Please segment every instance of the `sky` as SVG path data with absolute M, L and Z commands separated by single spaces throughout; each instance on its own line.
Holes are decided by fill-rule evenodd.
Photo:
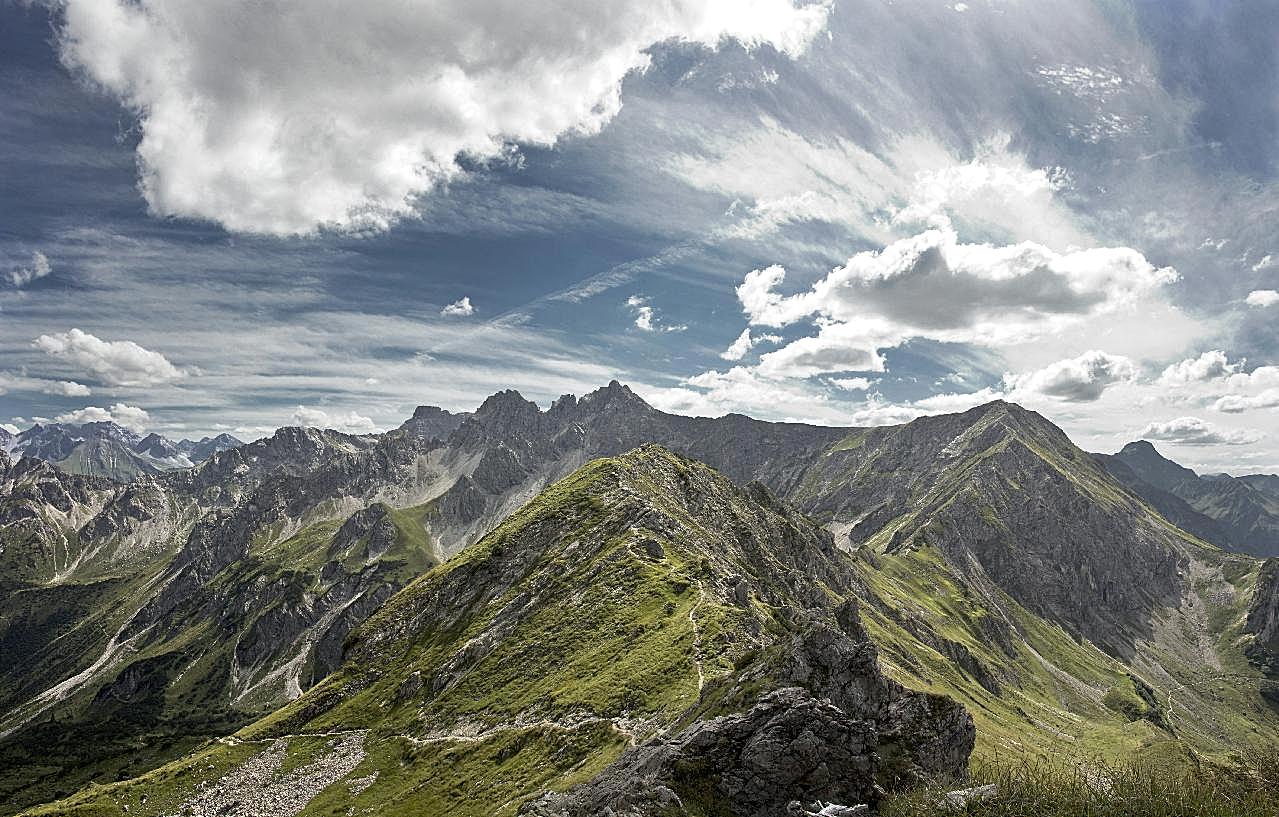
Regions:
M 1279 4 L 1180 0 L 1035 2 L 1006 0 L 676 0 L 636 4 L 620 0 L 259 3 L 255 0 L 0 0 L 0 425 L 103 419 L 180 438 L 227 431 L 248 440 L 290 423 L 364 432 L 397 426 L 421 403 L 468 411 L 493 391 L 512 387 L 542 404 L 620 379 L 661 410 L 847 425 L 887 424 L 1006 398 L 1046 414 L 1087 450 L 1112 451 L 1139 437 L 1201 472 L 1279 472 Z

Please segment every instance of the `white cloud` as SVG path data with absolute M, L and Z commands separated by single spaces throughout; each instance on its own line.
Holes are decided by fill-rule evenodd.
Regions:
M 870 388 L 874 381 L 864 377 L 853 377 L 851 378 L 830 378 L 826 381 L 835 387 L 845 391 L 865 391 Z
M 48 276 L 52 271 L 52 267 L 45 254 L 39 251 L 34 251 L 29 263 L 10 272 L 10 280 L 14 287 L 22 287 L 33 281 Z
M 751 367 L 735 366 L 724 372 L 706 372 L 687 379 L 681 387 L 643 390 L 642 395 L 659 409 L 680 413 L 705 416 L 718 416 L 734 411 L 744 411 L 776 418 L 819 423 L 848 424 L 849 416 L 846 408 L 836 404 L 827 396 L 794 381 L 776 381 L 762 376 Z
M 656 310 L 649 302 L 648 298 L 637 295 L 631 295 L 626 302 L 626 306 L 632 309 L 634 317 L 634 325 L 641 330 L 648 332 L 680 332 L 687 329 L 687 325 L 677 324 L 663 324 Z
M 89 396 L 92 392 L 88 386 L 72 381 L 47 381 L 41 389 L 42 393 L 73 397 L 78 396 Z
M 754 344 L 749 327 L 742 331 L 742 332 L 725 351 L 720 354 L 721 358 L 727 360 L 734 361 L 742 359 Z
M 650 64 L 645 48 L 671 38 L 715 46 L 728 37 L 752 47 L 768 43 L 792 57 L 801 53 L 827 22 L 828 4 L 796 5 L 790 0 L 676 0 L 659 4 L 598 0 L 555 3 L 505 0 L 414 2 L 316 0 L 290 6 L 241 0 L 213 5 L 197 0 L 65 0 L 61 43 L 64 63 L 83 72 L 140 114 L 141 189 L 154 213 L 213 220 L 234 231 L 303 235 L 321 227 L 355 230 L 381 229 L 413 211 L 414 199 L 462 172 L 457 159 L 501 160 L 512 142 L 550 145 L 565 134 L 595 134 L 618 113 L 622 78 Z
M 1068 185 L 1067 175 L 1060 168 L 1031 168 L 1006 153 L 1008 138 L 1004 136 L 982 149 L 982 155 L 967 162 L 917 172 L 908 204 L 893 213 L 895 223 L 919 223 L 940 229 L 953 226 L 952 213 L 959 214 L 964 221 L 997 226 L 1006 219 L 1008 213 L 1019 210 L 1023 213 L 1050 213 L 1054 211 L 1053 195 Z M 1059 224 L 1050 229 L 1036 231 L 1042 235 L 1060 231 Z
M 342 413 L 329 413 L 324 410 L 298 405 L 291 418 L 292 425 L 328 429 L 333 429 L 353 434 L 364 434 L 373 433 L 378 430 L 375 426 L 371 418 L 357 414 L 353 411 Z
M 750 349 L 764 343 L 779 343 L 782 339 L 779 335 L 771 334 L 753 334 L 748 326 L 723 353 L 719 356 L 726 360 L 734 361 L 742 359 Z
M 143 433 L 150 422 L 149 413 L 140 408 L 122 403 L 117 403 L 108 408 L 90 406 L 61 414 L 54 418 L 54 423 L 81 424 L 97 422 L 113 422 L 137 434 Z
M 1219 398 L 1213 403 L 1213 408 L 1217 411 L 1225 413 L 1240 413 L 1255 409 L 1279 407 L 1279 388 L 1271 388 L 1252 395 L 1226 395 Z
M 148 350 L 131 341 L 105 341 L 76 327 L 67 332 L 40 336 L 33 343 L 34 347 L 54 357 L 66 360 L 106 383 L 115 386 L 141 386 L 161 384 L 181 378 L 185 375 L 160 353 Z
M 915 401 L 909 406 L 918 410 L 917 414 L 932 414 L 961 412 L 995 400 L 1003 399 L 1006 395 L 995 389 L 987 387 L 973 393 L 951 393 L 935 395 Z
M 765 117 L 757 128 L 707 136 L 696 153 L 682 154 L 667 163 L 667 170 L 687 184 L 731 198 L 735 222 L 721 231 L 722 237 L 760 239 L 796 222 L 817 221 L 847 226 L 866 239 L 886 243 L 899 236 L 901 229 L 921 224 L 935 226 L 958 224 L 1007 241 L 1034 240 L 1059 250 L 1090 243 L 1075 214 L 1054 195 L 1069 185 L 1066 175 L 1058 169 L 1032 167 L 1024 156 L 1010 150 L 1011 137 L 996 132 L 977 146 L 973 155 L 959 156 L 943 142 L 917 134 L 889 136 L 883 148 L 873 153 L 847 139 L 805 136 Z
M 1137 376 L 1137 368 L 1130 358 L 1092 349 L 1077 357 L 1059 361 L 1036 371 L 1022 374 L 1006 374 L 1004 380 L 1011 400 L 1032 400 L 1037 397 L 1046 397 L 1068 402 L 1089 402 L 1099 400 L 1106 388 L 1117 383 L 1130 382 Z
M 474 314 L 474 308 L 468 296 L 461 297 L 461 299 L 446 306 L 441 311 L 441 315 L 448 316 L 470 316 Z
M 1252 271 L 1256 272 L 1270 266 L 1272 262 L 1272 256 L 1269 254 L 1265 254 L 1258 262 L 1252 266 Z
M 813 316 L 819 332 L 761 357 L 761 371 L 776 377 L 801 377 L 844 371 L 883 371 L 882 351 L 916 338 L 992 347 L 1029 342 L 1051 336 L 1081 322 L 1131 307 L 1177 277 L 1170 268 L 1155 268 L 1137 251 L 1126 248 L 1104 248 L 1060 253 L 1030 242 L 1000 247 L 984 244 L 960 244 L 953 229 L 936 229 L 888 244 L 882 251 L 860 252 L 804 292 L 787 296 L 776 291 L 785 278 L 785 269 L 776 265 L 749 273 L 736 292 L 751 325 L 785 326 Z
M 865 327 L 849 323 L 828 323 L 821 326 L 817 335 L 796 340 L 774 351 L 761 355 L 758 366 L 759 371 L 766 376 L 776 378 L 805 378 L 821 374 L 844 372 L 885 372 L 885 361 L 877 349 L 882 345 L 889 345 L 888 336 L 876 336 Z
M 960 244 L 952 229 L 937 229 L 891 243 L 881 251 L 860 252 L 803 293 L 784 297 L 773 290 L 786 275 L 780 266 L 750 272 L 737 292 L 752 325 L 785 326 L 812 314 L 840 322 L 890 321 L 901 337 L 929 337 L 937 340 L 987 344 L 1016 341 L 1045 333 L 1084 316 L 1114 311 L 1178 278 L 1170 268 L 1155 268 L 1138 252 L 1128 248 L 1102 248 L 1059 253 L 1032 242 L 999 247 L 985 244 Z
M 1242 362 L 1230 363 L 1226 354 L 1219 349 L 1203 353 L 1199 357 L 1187 359 L 1168 366 L 1157 380 L 1160 385 L 1176 387 L 1198 382 L 1212 381 L 1239 372 L 1242 367 Z
M 1222 429 L 1211 423 L 1195 417 L 1181 417 L 1164 422 L 1151 422 L 1139 434 L 1139 438 L 1161 441 L 1179 445 L 1199 446 L 1222 445 L 1243 445 L 1255 443 L 1265 435 L 1255 431 L 1234 429 Z
M 1246 304 L 1251 307 L 1264 308 L 1279 303 L 1279 291 L 1273 290 L 1253 290 L 1246 298 Z

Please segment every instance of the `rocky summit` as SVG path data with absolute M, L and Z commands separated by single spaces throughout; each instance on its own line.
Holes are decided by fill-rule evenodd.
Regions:
M 0 461 L 0 643 L 7 659 L 0 672 L 0 810 L 38 814 L 779 814 L 820 802 L 853 809 L 927 781 L 961 777 L 972 757 L 1141 758 L 1169 765 L 1226 762 L 1242 744 L 1279 731 L 1274 567 L 1223 535 L 1228 521 L 1183 498 L 1205 479 L 1143 451 L 1111 458 L 1084 453 L 1046 418 L 1005 401 L 889 427 L 849 428 L 664 414 L 616 381 L 581 398 L 566 394 L 545 409 L 508 389 L 463 414 L 423 405 L 401 427 L 374 436 L 298 427 L 211 453 L 197 465 L 119 477 L 79 472 L 19 450 Z M 150 457 L 187 456 L 181 445 L 150 437 L 132 442 Z M 1271 484 L 1260 476 L 1238 484 L 1263 497 Z

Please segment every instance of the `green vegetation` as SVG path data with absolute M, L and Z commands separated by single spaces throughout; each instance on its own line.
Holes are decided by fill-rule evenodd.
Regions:
M 970 817 L 1272 817 L 1279 812 L 1279 754 L 1252 752 L 1237 758 L 1232 765 L 1169 766 L 1153 762 L 1114 764 L 1098 762 L 1075 765 L 1055 764 L 1043 761 L 975 763 L 972 780 L 934 786 L 890 798 L 881 808 L 882 817 L 933 817 L 937 815 L 966 815 Z M 945 805 L 944 796 L 949 789 L 995 784 L 996 795 L 958 808 Z
M 196 758 L 179 761 L 131 782 L 83 791 L 67 805 L 101 815 L 162 813 L 153 804 L 181 802 L 205 778 L 198 768 L 281 738 L 288 742 L 288 764 L 298 766 L 329 751 L 324 740 L 299 736 L 369 729 L 360 765 L 309 803 L 303 814 L 452 815 L 514 815 L 525 799 L 543 790 L 564 790 L 593 776 L 630 745 L 674 726 L 703 699 L 702 683 L 722 712 L 752 701 L 725 681 L 736 670 L 767 660 L 773 652 L 757 647 L 790 633 L 790 611 L 817 602 L 795 598 L 790 555 L 775 550 L 792 541 L 820 577 L 822 557 L 836 560 L 846 572 L 852 559 L 823 545 L 819 533 L 767 505 L 757 504 L 717 473 L 654 447 L 591 463 L 549 488 L 472 547 L 422 575 L 365 622 L 348 640 L 348 660 L 339 671 L 295 701 L 237 733 L 238 746 L 212 745 Z M 333 534 L 332 527 L 304 530 L 276 544 L 260 542 L 256 554 L 289 554 L 271 564 L 304 564 Z M 729 576 L 745 577 L 752 594 L 731 604 L 717 592 Z M 352 795 L 349 782 L 377 774 L 377 786 Z M 848 590 L 826 592 L 832 611 Z

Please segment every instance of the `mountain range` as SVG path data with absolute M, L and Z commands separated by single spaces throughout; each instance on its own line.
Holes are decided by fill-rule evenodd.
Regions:
M 186 439 L 176 442 L 154 433 L 142 436 L 109 420 L 79 424 L 60 423 L 38 424 L 16 434 L 0 428 L 0 446 L 12 456 L 26 456 L 50 462 L 69 473 L 104 477 L 118 481 L 129 481 L 141 475 L 152 475 L 178 469 L 190 468 L 205 461 L 214 453 L 242 445 L 240 440 L 226 433 L 194 441 Z
M 1172 764 L 1210 762 L 1279 730 L 1279 562 L 1263 560 L 1270 477 L 1185 477 L 1174 485 L 1154 448 L 1137 443 L 1110 457 L 1086 454 L 1042 416 L 1005 402 L 882 428 L 844 428 L 664 414 L 617 382 L 579 398 L 567 394 L 544 410 L 513 391 L 497 392 L 470 414 L 422 406 L 400 428 L 375 436 L 286 427 L 259 441 L 214 451 L 197 466 L 113 480 L 28 456 L 0 459 L 0 652 L 0 762 L 2 811 L 58 814 L 281 813 L 595 814 L 626 809 L 642 814 L 774 814 L 795 799 L 871 804 L 886 790 L 962 770 L 970 755 L 1138 756 Z M 1213 499 L 1241 492 L 1258 506 Z
M 1147 440 L 1129 443 L 1116 455 L 1098 457 L 1113 476 L 1149 502 L 1165 516 L 1190 532 L 1226 549 L 1262 556 L 1279 556 L 1279 476 L 1258 474 L 1235 477 L 1225 474 L 1202 476 L 1164 457 Z

